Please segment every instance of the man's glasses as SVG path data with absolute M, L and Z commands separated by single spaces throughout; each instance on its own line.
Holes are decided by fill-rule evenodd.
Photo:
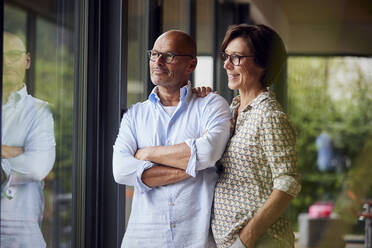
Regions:
M 150 60 L 154 62 L 161 56 L 161 57 L 165 63 L 169 64 L 173 62 L 174 57 L 179 56 L 187 56 L 193 58 L 195 58 L 191 55 L 180 54 L 176 54 L 169 52 L 164 53 L 155 51 L 153 50 L 148 50 L 147 53 Z
M 240 65 L 240 62 L 241 58 L 248 57 L 254 57 L 254 55 L 250 55 L 244 56 L 233 54 L 230 55 L 224 52 L 220 52 L 221 59 L 224 61 L 226 61 L 228 58 L 229 60 L 233 65 L 238 66 Z
M 25 51 L 21 51 L 14 50 L 6 52 L 3 53 L 4 57 L 5 59 L 5 57 L 11 62 L 15 62 L 19 61 L 26 52 Z

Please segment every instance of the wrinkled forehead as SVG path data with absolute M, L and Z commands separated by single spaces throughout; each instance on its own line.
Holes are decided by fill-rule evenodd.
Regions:
M 4 52 L 13 50 L 20 51 L 24 51 L 26 50 L 24 45 L 21 39 L 16 36 L 12 34 L 6 33 L 4 33 Z

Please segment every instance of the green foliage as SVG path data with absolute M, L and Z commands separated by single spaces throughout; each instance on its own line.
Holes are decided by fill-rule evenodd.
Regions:
M 350 225 L 356 224 L 356 220 L 355 216 L 361 212 L 362 206 L 365 199 L 370 199 L 372 196 L 372 172 L 371 168 L 372 160 L 372 137 L 368 137 L 365 143 L 363 148 L 354 162 L 352 167 L 349 172 L 346 180 L 345 181 L 345 189 L 338 197 L 336 203 L 336 211 L 341 217 L 344 221 Z
M 372 77 L 368 77 L 368 74 L 364 68 L 366 64 L 371 65 L 372 61 L 361 58 L 351 58 L 347 57 L 335 58 L 309 57 L 294 57 L 288 59 L 288 113 L 296 129 L 297 135 L 297 149 L 299 170 L 302 175 L 302 192 L 294 199 L 289 212 L 292 220 L 296 224 L 298 213 L 307 212 L 308 207 L 314 202 L 322 200 L 335 201 L 345 186 L 345 180 L 351 176 L 349 172 L 356 166 L 356 162 L 361 150 L 365 143 L 367 138 L 371 134 L 372 112 L 368 110 L 372 104 Z M 340 172 L 320 172 L 317 168 L 317 149 L 315 143 L 316 137 L 324 130 L 331 135 L 335 150 L 342 154 L 346 161 L 347 169 Z M 357 178 L 356 183 L 362 183 Z
M 74 78 L 73 50 L 69 46 L 69 42 L 65 43 L 57 39 L 56 32 L 62 32 L 69 36 L 73 36 L 68 29 L 64 31 L 62 27 L 58 27 L 54 24 L 40 19 L 37 22 L 38 29 L 37 38 L 37 45 L 34 63 L 35 69 L 34 96 L 48 102 L 50 105 L 54 120 L 56 145 L 56 160 L 54 168 L 48 178 L 54 180 L 60 194 L 72 192 L 72 146 L 73 124 L 73 110 Z
M 54 166 L 46 181 L 46 185 L 52 186 L 48 191 L 47 187 L 44 191 L 46 202 L 54 198 L 54 205 L 46 205 L 45 212 L 53 211 L 55 215 L 44 214 L 43 225 L 51 227 L 58 230 L 59 240 L 60 244 L 68 244 L 71 240 L 70 233 L 65 232 L 72 224 L 72 211 L 71 200 L 61 200 L 64 196 L 72 195 L 72 158 L 73 152 L 72 148 L 73 138 L 73 117 L 74 73 L 73 50 L 69 42 L 63 42 L 63 38 L 72 37 L 72 30 L 64 30 L 52 23 L 39 19 L 37 23 L 38 28 L 37 39 L 37 46 L 34 63 L 35 69 L 34 96 L 40 99 L 49 102 L 54 120 L 56 147 L 56 158 Z M 44 228 L 43 233 L 46 240 L 48 240 L 48 247 L 52 245 L 52 239 L 56 238 L 53 233 Z M 66 37 L 57 38 L 56 32 L 62 32 Z M 58 223 L 55 218 L 58 216 Z

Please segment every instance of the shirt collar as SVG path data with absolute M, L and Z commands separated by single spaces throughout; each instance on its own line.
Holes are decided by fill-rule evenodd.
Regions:
M 11 93 L 8 98 L 8 102 L 6 104 L 10 103 L 15 105 L 22 101 L 27 95 L 27 89 L 25 83 L 23 87 L 19 90 Z
M 180 100 L 182 103 L 187 102 L 189 102 L 192 96 L 192 90 L 191 83 L 189 80 L 188 83 L 180 89 Z M 150 94 L 148 99 L 153 103 L 155 104 L 161 101 L 158 95 L 158 86 L 156 86 L 152 91 Z
M 244 108 L 242 112 L 245 112 L 257 106 L 262 102 L 269 98 L 269 97 L 273 97 L 273 95 L 274 93 L 268 90 L 261 93 L 254 99 Z M 232 101 L 231 105 L 231 109 L 233 110 L 237 109 L 240 105 L 240 95 L 237 95 Z

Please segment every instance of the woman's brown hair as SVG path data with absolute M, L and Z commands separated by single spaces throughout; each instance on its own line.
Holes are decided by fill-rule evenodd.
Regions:
M 230 42 L 234 39 L 238 37 L 245 39 L 254 56 L 254 60 L 256 65 L 264 69 L 264 72 L 261 81 L 262 87 L 266 88 L 272 85 L 278 76 L 286 59 L 286 50 L 283 42 L 279 35 L 272 29 L 262 24 L 258 25 L 238 24 L 240 25 L 233 25 L 228 28 L 221 46 L 221 51 L 224 51 Z

